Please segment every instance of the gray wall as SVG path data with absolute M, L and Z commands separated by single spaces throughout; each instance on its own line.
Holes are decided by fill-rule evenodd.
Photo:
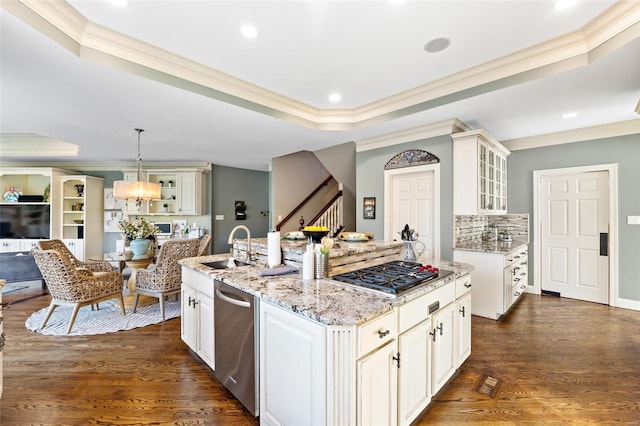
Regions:
M 252 237 L 266 237 L 269 227 L 269 216 L 263 216 L 260 211 L 269 212 L 269 172 L 264 172 L 213 165 L 212 170 L 212 191 L 211 195 L 212 203 L 212 222 L 213 236 L 211 253 L 228 253 L 231 246 L 227 243 L 230 232 L 236 225 L 245 225 L 250 229 Z M 235 203 L 237 199 L 246 202 L 247 220 L 235 220 Z M 244 231 L 238 231 L 237 238 L 246 238 Z M 223 215 L 225 220 L 216 220 L 216 215 Z
M 356 205 L 355 201 L 356 193 L 356 161 L 355 144 L 352 142 L 342 144 L 314 152 L 317 157 L 336 180 L 338 182 L 343 184 L 343 209 L 344 213 L 343 220 L 344 229 L 348 231 L 356 229 Z
M 452 245 L 453 241 L 453 154 L 452 141 L 449 135 L 437 137 L 356 153 L 356 173 L 358 185 L 356 195 L 356 231 L 361 232 L 372 232 L 377 239 L 381 239 L 384 234 L 384 165 L 395 155 L 409 149 L 421 149 L 429 152 L 440 158 L 440 207 L 441 239 L 440 243 L 441 257 L 445 259 L 452 259 L 453 255 Z M 376 219 L 363 219 L 363 197 L 376 197 Z
M 640 301 L 640 276 L 639 272 L 640 250 L 640 225 L 627 225 L 627 215 L 640 215 L 640 135 L 621 137 L 513 151 L 508 158 L 508 212 L 529 213 L 532 224 L 535 219 L 533 215 L 533 170 L 541 170 L 590 165 L 618 163 L 618 188 L 619 258 L 619 298 Z

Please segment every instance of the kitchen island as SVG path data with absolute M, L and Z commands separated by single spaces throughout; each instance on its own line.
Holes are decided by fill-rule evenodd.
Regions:
M 206 298 L 213 293 L 214 279 L 254 296 L 260 309 L 257 332 L 260 386 L 259 411 L 262 424 L 318 424 L 325 425 L 378 424 L 408 424 L 426 408 L 431 398 L 448 380 L 470 352 L 470 265 L 443 261 L 431 261 L 432 265 L 454 271 L 447 278 L 435 280 L 398 296 L 386 295 L 354 287 L 328 279 L 302 280 L 300 273 L 277 276 L 260 276 L 260 272 L 269 271 L 263 263 L 231 269 L 211 269 L 202 263 L 228 258 L 227 254 L 181 260 L 183 272 L 183 338 L 201 358 L 215 370 L 213 351 L 216 336 L 189 337 L 190 328 L 198 329 L 200 334 L 213 333 L 212 315 L 207 312 L 216 308 Z M 207 308 L 199 324 L 190 326 L 189 311 L 203 305 Z

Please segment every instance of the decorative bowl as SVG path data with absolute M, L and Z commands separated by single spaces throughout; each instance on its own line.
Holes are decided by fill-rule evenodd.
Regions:
M 73 221 L 77 224 L 84 224 L 84 220 L 82 219 L 74 219 Z
M 309 230 L 303 229 L 303 233 L 307 238 L 311 237 L 313 243 L 321 243 L 322 238 L 328 235 L 329 232 L 328 229 L 324 230 Z

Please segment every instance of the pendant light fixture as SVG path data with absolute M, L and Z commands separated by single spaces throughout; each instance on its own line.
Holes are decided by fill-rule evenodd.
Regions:
M 142 201 L 161 199 L 161 187 L 159 183 L 149 182 L 142 180 L 142 163 L 140 151 L 140 136 L 144 129 L 134 129 L 138 134 L 138 147 L 137 170 L 137 181 L 114 181 L 113 194 L 114 198 L 135 201 L 140 206 Z

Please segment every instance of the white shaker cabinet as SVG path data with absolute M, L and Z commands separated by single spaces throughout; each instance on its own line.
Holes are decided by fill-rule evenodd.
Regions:
M 430 370 L 431 340 L 429 333 L 431 328 L 431 320 L 425 320 L 399 336 L 399 348 L 400 358 L 398 400 L 398 425 L 409 425 L 427 406 L 431 399 L 431 374 Z
M 259 410 L 260 414 L 260 423 L 266 425 L 327 425 L 325 414 L 326 392 L 326 327 L 281 309 L 266 302 L 260 301 L 260 354 L 259 358 L 260 390 Z
M 3 314 L 2 312 L 4 308 L 2 304 L 2 291 L 3 287 L 6 283 L 6 280 L 0 279 L 0 398 L 2 397 L 3 387 L 3 351 L 5 343 L 5 335 L 3 331 Z
M 471 288 L 472 286 L 470 273 L 456 279 L 456 322 L 455 326 L 456 334 L 455 350 L 456 368 L 460 366 L 470 355 L 471 351 Z
M 454 210 L 454 215 L 502 214 L 506 214 L 507 208 L 507 157 L 511 152 L 483 130 L 476 130 L 467 132 L 456 133 L 451 136 L 453 140 Z
M 21 240 L 17 239 L 3 239 L 1 240 L 0 241 L 0 253 L 2 253 L 17 252 L 22 251 L 22 247 Z
M 182 267 L 181 313 L 181 338 L 205 363 L 215 370 L 214 309 L 213 301 L 214 281 L 212 277 L 195 271 L 190 268 Z
M 432 339 L 432 395 L 435 395 L 453 375 L 456 369 L 454 357 L 455 333 L 454 329 L 455 319 L 455 304 L 451 303 L 433 315 L 432 320 L 432 329 L 431 333 Z
M 397 424 L 397 415 L 398 369 L 397 362 L 398 346 L 395 339 L 358 361 L 357 362 L 358 397 L 357 402 L 357 425 L 362 426 L 388 425 L 393 426 Z
M 473 283 L 471 294 L 473 299 L 472 314 L 490 319 L 497 320 L 508 311 L 527 289 L 526 265 L 528 252 L 527 245 L 520 245 L 505 253 L 471 251 L 454 249 L 454 261 L 474 264 L 474 270 L 470 273 Z

